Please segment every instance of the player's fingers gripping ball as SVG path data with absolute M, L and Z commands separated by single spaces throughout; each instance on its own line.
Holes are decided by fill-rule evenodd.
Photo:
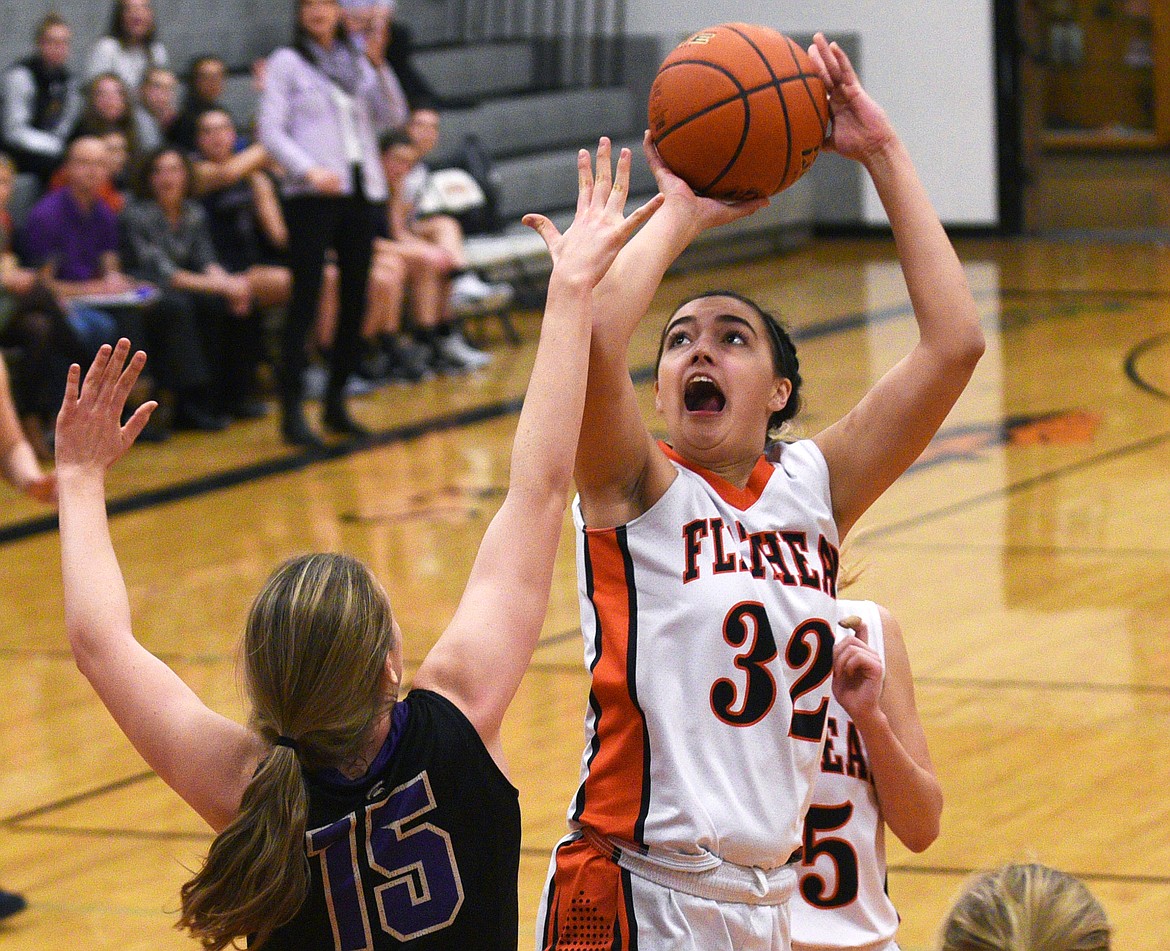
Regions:
M 829 126 L 829 107 L 825 88 L 806 52 L 794 41 L 773 29 L 744 23 L 727 23 L 700 31 L 685 40 L 666 57 L 651 88 L 648 113 L 652 139 L 666 165 L 697 193 L 731 202 L 766 197 L 792 185 L 815 162 Z

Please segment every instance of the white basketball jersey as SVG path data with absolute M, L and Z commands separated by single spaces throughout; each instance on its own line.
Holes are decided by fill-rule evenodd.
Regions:
M 792 942 L 794 951 L 896 951 L 895 935 L 900 921 L 886 891 L 885 828 L 868 765 L 868 757 L 859 731 L 835 698 L 830 698 L 825 748 L 805 825 L 804 852 L 799 871 L 798 889 L 791 902 Z M 870 601 L 838 601 L 839 616 L 860 615 L 868 629 L 869 643 L 885 661 L 883 629 L 877 605 Z
M 583 525 L 579 499 L 575 503 L 579 588 L 586 663 L 592 675 L 580 787 L 568 814 L 571 827 L 583 825 L 666 858 L 717 856 L 738 864 L 774 868 L 784 864 L 801 842 L 802 821 L 819 768 L 829 699 L 839 539 L 832 516 L 827 466 L 816 444 L 806 440 L 785 446 L 775 466 L 761 457 L 744 490 L 685 462 L 664 445 L 679 474 L 657 504 L 622 527 L 594 530 Z

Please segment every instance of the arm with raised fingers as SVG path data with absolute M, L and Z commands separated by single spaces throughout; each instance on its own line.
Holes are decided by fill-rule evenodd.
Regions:
M 620 524 L 647 508 L 669 485 L 674 471 L 657 447 L 642 418 L 628 366 L 628 347 L 634 331 L 645 315 L 666 272 L 682 251 L 704 230 L 739 219 L 768 204 L 767 199 L 733 204 L 699 196 L 664 164 L 647 131 L 642 147 L 664 201 L 662 207 L 622 250 L 594 293 L 595 326 L 591 350 L 585 413 L 577 457 L 576 480 L 586 518 L 592 525 Z
M 862 163 L 871 177 L 890 222 L 919 332 L 917 345 L 879 381 L 848 415 L 815 437 L 829 465 L 834 511 L 842 538 L 866 509 L 916 460 L 941 425 L 968 382 L 985 347 L 977 309 L 962 266 L 908 154 L 885 113 L 864 90 L 845 52 L 818 32 L 808 52 L 828 89 L 833 128 L 825 147 Z
M 546 217 L 531 214 L 524 219 L 547 243 L 554 263 L 536 357 L 514 440 L 508 494 L 484 536 L 465 591 L 454 618 L 417 673 L 415 684 L 436 689 L 450 697 L 467 715 L 494 754 L 502 760 L 498 742 L 499 725 L 527 667 L 543 624 L 581 424 L 589 346 L 593 323 L 592 292 L 632 233 L 653 215 L 663 202 L 659 195 L 627 217 L 624 212 L 629 176 L 630 153 L 623 150 L 613 174 L 608 148 L 598 148 L 595 176 L 587 152 L 578 153 L 579 196 L 574 221 L 563 235 Z
M 127 737 L 156 773 L 216 829 L 222 828 L 233 816 L 262 747 L 250 730 L 208 709 L 168 666 L 139 644 L 132 633 L 129 598 L 110 535 L 105 503 L 105 473 L 131 447 L 156 405 L 152 400 L 139 406 L 123 426 L 121 416 L 127 398 L 146 361 L 141 350 L 128 359 L 131 344 L 123 338 L 114 349 L 103 345 L 81 385 L 78 365 L 70 367 L 65 396 L 57 421 L 56 452 L 60 494 L 60 527 L 66 632 L 77 664 Z
M 866 748 L 869 766 L 885 823 L 911 851 L 922 852 L 939 834 L 943 798 L 915 702 L 911 670 L 900 627 L 890 612 L 879 606 L 885 657 L 884 671 L 882 659 L 869 643 L 867 628 L 859 616 L 844 617 L 839 624 L 849 633 L 838 633 L 834 647 L 833 670 L 833 693 L 860 732 Z

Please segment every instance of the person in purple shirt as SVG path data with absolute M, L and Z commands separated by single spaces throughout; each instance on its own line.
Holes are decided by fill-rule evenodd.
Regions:
M 108 161 L 105 145 L 96 137 L 84 136 L 73 141 L 68 150 L 65 167 L 66 185 L 43 196 L 30 211 L 25 228 L 26 253 L 32 266 L 46 266 L 64 296 L 129 289 L 131 285 L 116 267 L 119 240 L 117 219 L 113 211 L 98 197 L 102 185 L 108 175 Z
M 268 61 L 265 87 L 259 107 L 258 136 L 287 174 L 281 188 L 289 234 L 288 262 L 293 276 L 293 294 L 282 342 L 282 435 L 287 443 L 313 448 L 321 446 L 321 439 L 307 426 L 302 407 L 307 338 L 316 312 L 326 251 L 333 247 L 340 267 L 341 300 L 338 326 L 331 356 L 323 419 L 327 431 L 355 438 L 369 433 L 348 414 L 344 396 L 345 379 L 357 368 L 360 354 L 360 332 L 376 217 L 388 193 L 377 146 L 377 135 L 385 129 L 404 125 L 409 111 L 400 85 L 377 51 L 359 52 L 347 34 L 338 0 L 299 0 L 294 45 L 277 50 Z
M 74 140 L 66 151 L 65 186 L 46 193 L 30 211 L 18 242 L 25 264 L 40 271 L 39 276 L 59 304 L 82 347 L 87 362 L 103 343 L 116 341 L 119 329 L 115 318 L 107 311 L 88 305 L 84 300 L 95 295 L 118 294 L 136 290 L 139 285 L 122 273 L 118 257 L 119 229 L 116 214 L 98 197 L 109 178 L 108 147 L 97 137 L 83 136 Z M 62 394 L 66 365 L 57 374 Z M 123 331 L 134 332 L 132 322 Z

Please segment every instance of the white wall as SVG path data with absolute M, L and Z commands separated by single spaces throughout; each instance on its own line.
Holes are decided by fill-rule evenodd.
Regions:
M 628 0 L 627 23 L 629 32 L 668 35 L 673 38 L 725 21 L 754 22 L 792 33 L 852 32 L 860 36 L 861 78 L 867 89 L 887 111 L 909 149 L 943 222 L 949 225 L 997 225 L 998 217 L 993 9 L 991 0 L 808 0 L 800 3 L 752 0 Z M 875 193 L 867 183 L 865 214 L 867 223 L 883 223 L 885 218 Z

